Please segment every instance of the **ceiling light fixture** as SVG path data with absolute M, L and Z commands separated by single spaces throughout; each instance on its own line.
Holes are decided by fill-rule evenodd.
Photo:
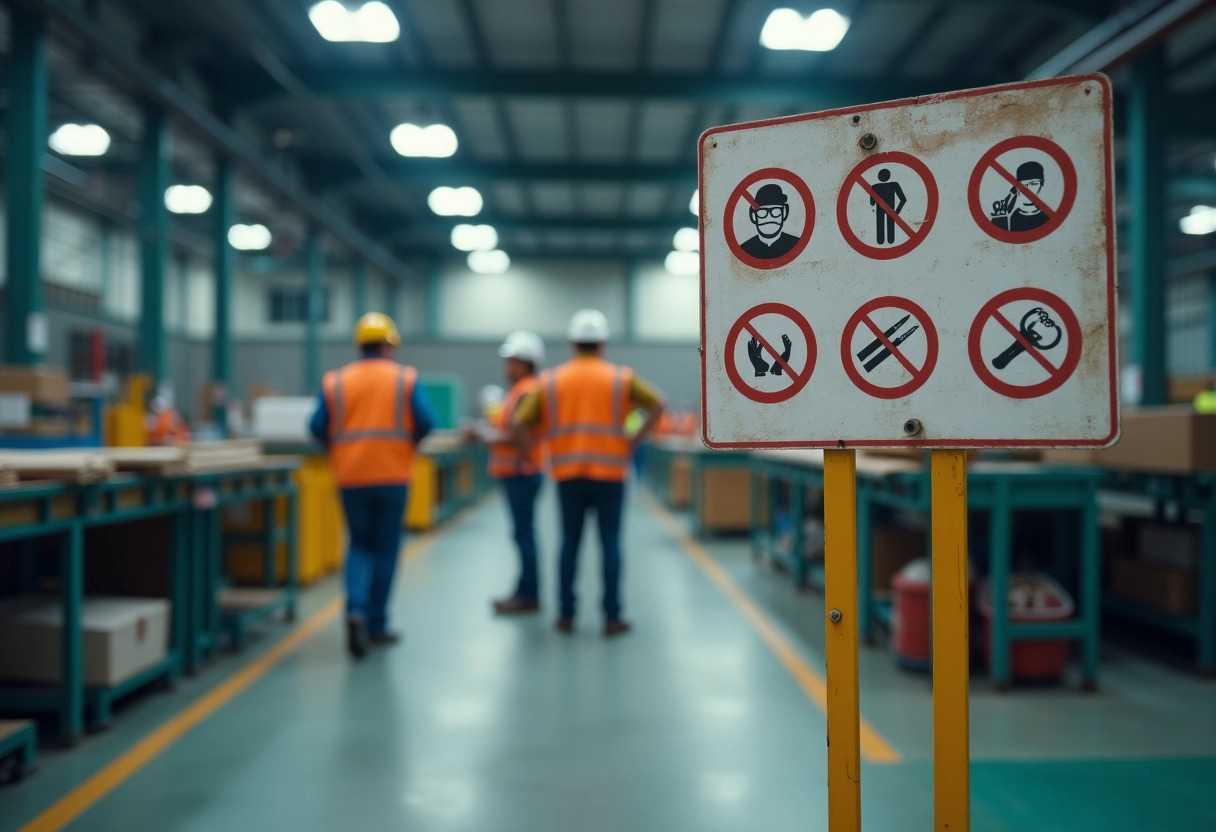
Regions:
M 164 200 L 166 208 L 171 212 L 177 214 L 201 214 L 206 212 L 210 207 L 213 201 L 211 193 L 204 187 L 199 185 L 176 184 L 166 189 Z
M 699 190 L 694 190 L 689 203 L 689 209 L 691 213 L 699 217 L 700 209 Z
M 675 250 L 682 252 L 695 252 L 699 250 L 699 233 L 696 228 L 686 227 L 678 230 L 674 235 L 673 244 Z
M 1189 235 L 1204 235 L 1216 232 L 1216 207 L 1203 205 L 1197 205 L 1191 208 L 1189 215 L 1182 217 L 1179 224 L 1182 232 Z
M 111 138 L 105 129 L 95 124 L 79 124 L 70 123 L 62 125 L 50 135 L 48 143 L 52 150 L 65 156 L 96 157 L 104 155 L 110 146 Z
M 229 244 L 235 249 L 243 251 L 254 251 L 263 250 L 269 247 L 272 241 L 272 235 L 268 228 L 261 224 L 237 224 L 230 227 L 228 234 Z
M 482 225 L 460 224 L 454 227 L 451 233 L 451 243 L 456 249 L 467 252 L 480 251 L 488 251 L 496 248 L 498 244 L 498 234 L 492 225 Z
M 697 275 L 700 271 L 700 258 L 698 253 L 685 251 L 672 251 L 666 257 L 664 263 L 666 271 L 672 275 L 687 276 Z
M 434 189 L 428 197 L 428 205 L 433 212 L 440 216 L 458 216 L 471 217 L 479 214 L 483 206 L 483 198 L 477 189 L 470 187 L 452 187 L 442 186 Z
M 395 151 L 402 156 L 411 157 L 447 158 L 452 156 L 458 148 L 458 140 L 455 133 L 449 126 L 442 124 L 434 124 L 424 127 L 410 123 L 402 123 L 395 127 L 390 134 L 390 142 Z
M 761 45 L 771 50 L 795 50 L 821 52 L 831 51 L 837 47 L 849 29 L 850 20 L 831 8 L 820 9 L 804 19 L 795 9 L 780 8 L 772 11 L 764 24 L 760 36 Z
M 470 270 L 479 274 L 503 274 L 510 268 L 510 259 L 506 252 L 498 249 L 484 251 L 474 251 L 469 254 L 467 261 Z
M 372 0 L 354 8 L 345 5 L 337 0 L 324 0 L 310 7 L 309 18 L 322 37 L 331 42 L 387 43 L 398 40 L 400 28 L 396 17 L 390 8 L 378 0 Z

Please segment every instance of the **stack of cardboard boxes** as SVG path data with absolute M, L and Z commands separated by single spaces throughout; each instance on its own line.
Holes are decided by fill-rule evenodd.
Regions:
M 1110 591 L 1115 597 L 1144 608 L 1179 617 L 1188 617 L 1196 614 L 1198 594 L 1197 570 L 1199 551 L 1199 529 L 1195 525 L 1154 523 L 1139 524 L 1136 537 L 1136 550 L 1134 554 L 1118 554 L 1110 559 Z
M 69 388 L 66 373 L 61 369 L 38 365 L 23 366 L 13 365 L 0 365 L 0 433 L 29 436 L 67 436 L 71 427 L 68 414 Z

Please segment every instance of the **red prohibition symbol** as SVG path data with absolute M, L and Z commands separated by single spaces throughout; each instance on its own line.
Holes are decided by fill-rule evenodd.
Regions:
M 743 314 L 730 329 L 726 338 L 725 367 L 729 379 L 738 391 L 748 398 L 759 403 L 771 404 L 786 401 L 805 388 L 814 370 L 817 357 L 817 347 L 815 337 L 809 323 L 803 315 L 788 305 L 777 303 L 764 303 L 754 307 Z M 777 391 L 761 391 L 745 382 L 736 363 L 735 350 L 738 339 L 743 336 L 757 340 L 765 362 L 781 368 L 780 374 L 784 374 L 792 383 Z M 768 314 L 780 315 L 792 322 L 795 331 L 804 337 L 806 360 L 800 371 L 796 370 L 768 340 L 760 333 L 755 324 L 755 319 Z
M 723 226 L 726 241 L 731 252 L 743 263 L 757 269 L 768 270 L 782 267 L 789 264 L 803 252 L 810 240 L 815 222 L 815 207 L 812 193 L 804 181 L 792 172 L 776 167 L 761 169 L 747 176 L 734 190 L 727 201 Z M 734 224 L 735 212 L 741 201 L 745 201 L 753 214 L 758 211 L 770 211 L 781 206 L 773 204 L 761 205 L 749 190 L 754 184 L 765 180 L 777 180 L 785 183 L 791 187 L 804 206 L 805 218 L 801 233 L 786 251 L 774 257 L 755 256 L 746 250 L 759 236 L 741 244 L 736 235 Z M 781 194 L 786 201 L 783 216 L 780 221 L 782 225 L 789 219 L 793 209 L 790 203 L 788 194 Z M 778 230 L 778 243 L 789 235 L 783 230 Z M 757 193 L 770 188 L 779 188 L 774 185 L 764 185 Z
M 1059 389 L 1072 375 L 1079 363 L 1082 346 L 1081 328 L 1076 315 L 1062 299 L 1046 290 L 1028 287 L 1009 290 L 998 295 L 984 305 L 973 322 L 968 339 L 969 358 L 973 368 L 983 383 L 995 392 L 1013 399 L 1027 399 L 1040 397 Z M 997 373 L 1024 351 L 1048 373 L 1047 380 L 1027 385 L 1013 384 L 1002 379 Z M 1010 347 L 998 356 L 986 356 L 982 349 L 982 334 L 990 320 L 995 321 L 1012 339 Z M 1039 305 L 1011 319 L 1001 308 L 1018 301 L 1028 301 Z M 1068 339 L 1058 365 L 1048 357 L 1063 336 Z
M 922 307 L 908 299 L 894 296 L 887 296 L 874 299 L 862 305 L 851 317 L 844 328 L 841 343 L 842 362 L 848 376 L 859 389 L 876 398 L 895 399 L 907 396 L 923 386 L 933 372 L 938 358 L 939 346 L 938 334 L 930 317 Z M 893 387 L 881 385 L 871 381 L 864 376 L 862 370 L 867 373 L 887 358 L 893 358 L 906 370 L 910 377 L 908 381 Z M 901 352 L 899 344 L 913 336 L 919 327 L 927 341 L 924 361 L 919 367 Z M 873 320 L 873 312 L 882 309 L 893 309 L 904 313 L 903 317 L 885 329 Z M 874 340 L 859 353 L 854 353 L 853 345 L 854 335 L 860 326 L 869 331 L 864 334 L 873 336 Z
M 1077 176 L 1075 167 L 1066 152 L 1051 140 L 1035 136 L 1020 136 L 1001 141 L 982 156 L 972 173 L 968 188 L 968 204 L 974 220 L 985 233 L 1002 242 L 1020 244 L 1041 240 L 1061 225 L 1074 205 L 1077 193 Z M 1021 149 L 1040 151 L 1058 165 L 1062 188 L 1062 196 L 1058 205 L 1052 207 L 1040 195 L 1047 173 L 1038 161 L 1032 160 L 1022 164 L 1012 173 L 998 160 L 1001 155 Z M 1011 189 L 1007 198 L 1014 206 L 1002 216 L 990 217 L 981 193 L 982 182 L 989 168 L 1007 182 Z M 1023 198 L 1037 208 L 1037 213 L 1026 215 L 1021 228 L 1014 228 L 1018 214 L 1014 209 Z
M 898 150 L 873 155 L 855 167 L 846 178 L 840 190 L 837 202 L 837 221 L 843 237 L 853 249 L 867 258 L 881 260 L 895 259 L 912 251 L 926 239 L 936 218 L 939 202 L 939 194 L 935 179 L 925 163 L 910 154 Z M 886 200 L 864 176 L 870 169 L 885 164 L 898 164 L 910 168 L 923 182 L 927 197 L 924 218 L 918 228 L 914 228 L 898 213 L 891 209 Z M 862 240 L 849 223 L 848 206 L 853 190 L 860 187 L 875 206 L 875 210 L 882 210 L 907 237 L 904 242 L 892 246 L 872 245 Z

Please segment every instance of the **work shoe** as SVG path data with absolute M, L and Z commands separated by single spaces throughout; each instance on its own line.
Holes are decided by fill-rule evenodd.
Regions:
M 604 638 L 612 638 L 626 634 L 631 630 L 631 624 L 627 621 L 619 619 L 612 619 L 605 622 L 604 629 Z
M 392 646 L 397 644 L 401 641 L 401 637 L 399 633 L 390 631 L 370 636 L 369 642 L 373 646 Z
M 560 633 L 568 635 L 573 633 L 574 629 L 574 623 L 572 619 L 566 618 L 558 618 L 555 624 L 556 630 Z
M 359 615 L 349 615 L 346 620 L 347 626 L 347 645 L 349 653 L 356 659 L 362 659 L 369 650 L 370 642 L 365 620 Z
M 493 601 L 493 607 L 496 614 L 504 616 L 538 613 L 541 609 L 539 601 L 516 597 Z

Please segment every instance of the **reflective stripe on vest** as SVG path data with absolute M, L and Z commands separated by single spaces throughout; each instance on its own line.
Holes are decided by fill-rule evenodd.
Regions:
M 628 442 L 623 425 L 628 395 L 627 382 L 632 373 L 628 369 L 586 359 L 577 359 L 544 375 L 543 383 L 546 411 L 546 437 L 549 441 L 550 463 L 553 478 L 558 481 L 579 478 L 613 481 L 625 480 L 628 466 Z M 606 391 L 602 385 L 606 366 L 611 373 L 611 388 Z M 559 392 L 559 381 L 570 386 Z M 562 403 L 567 403 L 567 412 L 563 413 Z M 605 406 L 609 409 L 589 413 Z
M 407 385 L 408 368 L 402 368 L 397 381 L 397 391 L 394 416 L 391 424 L 398 427 L 386 430 L 359 430 L 353 431 L 343 430 L 345 423 L 342 390 L 343 376 L 349 367 L 341 369 L 336 375 L 333 387 L 334 411 L 334 423 L 338 430 L 332 435 L 331 442 L 338 443 L 361 439 L 400 439 L 412 441 L 412 432 L 406 427 Z
M 341 488 L 407 484 L 411 481 L 414 464 L 413 418 L 411 399 L 417 376 L 413 369 L 390 361 L 366 359 L 325 375 L 323 386 L 331 416 L 330 431 L 330 453 L 335 479 Z

